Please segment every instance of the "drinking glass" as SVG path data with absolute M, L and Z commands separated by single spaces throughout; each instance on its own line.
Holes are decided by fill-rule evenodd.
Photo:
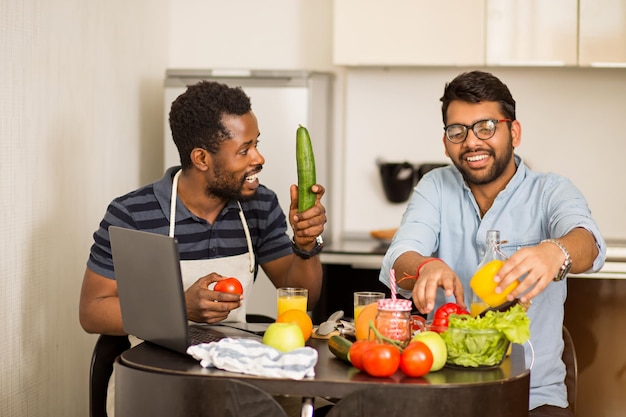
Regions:
M 277 298 L 277 316 L 286 311 L 292 309 L 298 309 L 307 312 L 307 308 L 308 290 L 304 288 L 300 288 L 282 287 L 277 290 L 278 297 Z
M 358 317 L 360 313 L 364 307 L 370 304 L 375 303 L 379 300 L 385 298 L 385 294 L 382 292 L 360 291 L 358 292 L 354 292 L 354 322 L 356 323 Z

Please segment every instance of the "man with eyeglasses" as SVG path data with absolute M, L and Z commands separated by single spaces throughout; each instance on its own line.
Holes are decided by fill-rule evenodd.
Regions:
M 503 241 L 500 247 L 508 258 L 496 277 L 500 291 L 517 279 L 520 283 L 507 299 L 520 298 L 521 302 L 531 304 L 528 310 L 534 356 L 530 387 L 530 416 L 574 416 L 568 408 L 567 391 L 564 382 L 566 370 L 561 358 L 563 348 L 562 331 L 567 274 L 600 270 L 605 261 L 606 245 L 581 192 L 567 179 L 555 174 L 532 172 L 513 151 L 521 144 L 521 124 L 516 118 L 514 100 L 507 86 L 492 74 L 480 71 L 462 73 L 446 85 L 441 99 L 444 126 L 443 147 L 453 165 L 431 171 L 420 180 L 413 193 L 399 228 L 384 258 L 379 280 L 390 286 L 389 275 L 393 267 L 396 276 L 412 275 L 418 279 L 399 282 L 399 294 L 412 298 L 420 313 L 430 314 L 446 302 L 455 302 L 464 307 L 469 306 L 471 297 L 469 282 L 486 249 L 487 230 L 499 230 Z M 532 357 L 531 349 L 526 345 L 526 363 L 530 365 Z

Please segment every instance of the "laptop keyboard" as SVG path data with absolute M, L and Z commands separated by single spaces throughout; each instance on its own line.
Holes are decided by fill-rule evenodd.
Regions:
M 208 343 L 217 341 L 222 340 L 224 336 L 208 330 L 193 326 L 190 326 L 188 329 L 189 337 L 191 344 Z

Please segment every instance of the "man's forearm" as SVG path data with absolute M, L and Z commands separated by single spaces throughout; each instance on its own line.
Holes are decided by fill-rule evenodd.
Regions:
M 428 258 L 416 252 L 405 252 L 396 259 L 393 266 L 397 281 L 399 281 L 405 276 L 416 276 L 418 267 Z M 399 287 L 409 291 L 412 290 L 416 280 L 411 279 L 407 279 L 398 283 Z
M 598 255 L 598 247 L 594 237 L 590 232 L 582 228 L 575 228 L 564 236 L 558 239 L 566 248 L 568 251 L 572 260 L 572 264 L 571 273 L 582 273 L 588 270 L 592 267 L 594 261 Z

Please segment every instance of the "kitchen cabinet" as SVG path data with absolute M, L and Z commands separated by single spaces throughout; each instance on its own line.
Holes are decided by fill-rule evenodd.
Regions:
M 579 31 L 579 65 L 584 66 L 591 66 L 608 67 L 615 66 L 626 67 L 626 0 L 580 0 Z
M 487 0 L 486 43 L 486 65 L 493 65 L 575 66 L 578 62 L 577 50 L 578 44 L 578 0 L 528 0 L 521 2 L 512 2 L 508 0 Z
M 484 65 L 484 56 L 485 0 L 453 0 L 441 1 L 419 0 L 334 0 L 334 11 L 333 61 L 337 65 L 405 66 L 418 65 Z
M 336 65 L 361 66 L 592 66 L 602 67 L 626 66 L 626 0 L 529 0 L 521 2 L 506 0 L 449 0 L 441 3 L 422 0 L 334 0 L 334 15 L 333 60 Z

